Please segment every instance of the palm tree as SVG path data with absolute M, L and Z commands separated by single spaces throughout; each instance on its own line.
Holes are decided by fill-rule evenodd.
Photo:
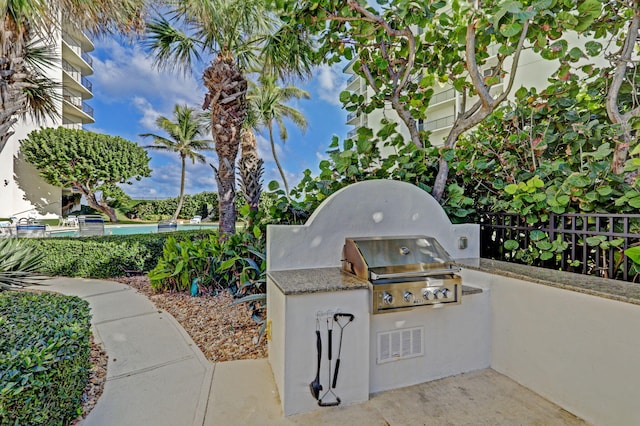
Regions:
M 179 200 L 178 205 L 171 219 L 176 220 L 180 212 L 183 202 L 184 194 L 186 159 L 188 158 L 194 163 L 198 161 L 205 164 L 205 156 L 197 151 L 213 150 L 212 144 L 213 140 L 203 139 L 199 139 L 207 132 L 206 125 L 206 115 L 202 113 L 198 114 L 193 109 L 186 106 L 175 105 L 174 112 L 175 122 L 163 116 L 158 117 L 156 121 L 156 125 L 167 133 L 169 137 L 164 137 L 156 134 L 150 133 L 141 134 L 142 137 L 152 137 L 154 145 L 145 146 L 145 148 L 175 152 L 179 154 L 181 161 L 181 180 Z
M 203 55 L 212 55 L 213 59 L 202 75 L 207 92 L 203 107 L 211 112 L 211 128 L 218 160 L 218 167 L 212 166 L 218 185 L 220 217 L 219 227 L 222 237 L 235 233 L 236 211 L 235 205 L 236 187 L 236 162 L 243 124 L 247 115 L 247 81 L 244 71 L 250 66 L 259 62 L 266 68 L 282 74 L 291 73 L 304 76 L 310 72 L 311 62 L 304 54 L 311 51 L 310 38 L 300 37 L 296 30 L 283 25 L 266 7 L 267 2 L 260 0 L 175 0 L 168 5 L 166 11 L 171 21 L 159 16 L 148 25 L 149 47 L 160 67 L 177 68 L 186 72 L 192 69 L 192 62 L 201 60 Z
M 45 71 L 56 59 L 53 41 L 59 32 L 61 22 L 73 22 L 82 30 L 94 35 L 116 32 L 139 31 L 143 26 L 142 18 L 145 7 L 145 0 L 103 0 L 99 1 L 77 0 L 0 0 L 0 9 L 4 15 L 0 25 L 0 152 L 13 133 L 12 128 L 19 117 L 28 114 L 38 121 L 47 116 L 56 116 L 55 103 L 58 97 L 55 92 L 58 85 L 46 76 Z
M 285 103 L 293 99 L 310 99 L 309 92 L 290 84 L 286 86 L 282 87 L 277 84 L 276 77 L 271 75 L 263 75 L 259 80 L 259 84 L 252 83 L 248 98 L 256 114 L 258 124 L 267 128 L 269 133 L 269 137 L 272 154 L 277 167 L 282 179 L 287 199 L 289 196 L 289 188 L 284 171 L 278 158 L 275 146 L 274 137 L 274 124 L 277 124 L 281 141 L 284 143 L 288 139 L 288 134 L 284 119 L 289 119 L 304 132 L 306 129 L 307 121 L 302 112 Z

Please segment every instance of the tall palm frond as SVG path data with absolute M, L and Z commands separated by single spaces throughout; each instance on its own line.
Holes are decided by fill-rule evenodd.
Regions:
M 272 154 L 283 183 L 287 197 L 289 196 L 289 189 L 285 174 L 278 157 L 275 144 L 273 131 L 274 125 L 278 125 L 279 136 L 283 143 L 288 139 L 288 134 L 285 119 L 289 120 L 304 132 L 307 126 L 307 121 L 302 112 L 285 103 L 295 99 L 310 99 L 308 92 L 293 85 L 279 86 L 275 76 L 271 75 L 262 75 L 258 84 L 252 82 L 248 98 L 252 107 L 251 109 L 255 115 L 255 128 L 266 127 L 268 131 Z
M 147 37 L 145 44 L 148 49 L 154 52 L 155 58 L 155 64 L 161 68 L 171 70 L 177 70 L 187 74 L 192 67 L 193 62 L 202 60 L 199 53 L 202 48 L 200 41 L 196 38 L 191 37 L 185 32 L 174 26 L 162 16 L 151 21 L 147 25 Z
M 176 220 L 180 212 L 183 202 L 184 196 L 185 174 L 186 165 L 184 160 L 189 159 L 194 163 L 197 162 L 205 163 L 205 156 L 197 151 L 205 151 L 214 149 L 212 140 L 204 139 L 198 139 L 205 135 L 206 129 L 205 123 L 206 115 L 201 113 L 197 113 L 191 108 L 187 106 L 176 105 L 174 108 L 173 120 L 163 116 L 158 117 L 156 121 L 157 127 L 167 133 L 168 137 L 152 133 L 144 133 L 139 136 L 153 138 L 153 145 L 145 146 L 145 148 L 175 152 L 180 156 L 181 162 L 181 178 L 179 200 L 178 205 L 172 219 Z
M 155 65 L 162 68 L 175 68 L 188 69 L 193 67 L 194 50 L 199 48 L 201 56 L 210 55 L 211 61 L 204 70 L 202 78 L 207 91 L 202 108 L 211 112 L 211 130 L 218 159 L 217 167 L 212 165 L 218 186 L 220 217 L 219 227 L 222 238 L 235 232 L 236 163 L 242 130 L 248 113 L 246 71 L 257 64 L 270 64 L 269 68 L 278 68 L 282 74 L 308 75 L 309 67 L 299 65 L 311 63 L 309 59 L 300 60 L 293 54 L 286 55 L 284 48 L 272 59 L 266 60 L 264 56 L 276 51 L 276 42 L 284 43 L 287 36 L 294 34 L 292 29 L 281 31 L 283 24 L 269 8 L 268 3 L 263 0 L 172 0 L 164 12 L 165 18 L 156 19 L 155 24 L 147 27 L 150 41 L 148 45 L 156 58 Z M 299 38 L 293 45 L 300 46 L 292 51 L 310 58 L 311 49 L 303 51 L 301 47 L 303 39 Z M 281 62 L 285 59 L 299 66 Z

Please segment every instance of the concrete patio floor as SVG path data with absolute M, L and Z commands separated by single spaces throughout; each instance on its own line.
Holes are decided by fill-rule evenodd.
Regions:
M 487 369 L 372 395 L 368 402 L 356 405 L 320 408 L 313 412 L 282 418 L 278 396 L 269 365 L 266 360 L 247 360 L 216 364 L 207 408 L 206 425 L 381 425 L 404 426 L 415 425 L 472 425 L 476 426 L 515 425 L 588 425 L 584 421 L 496 371 Z
M 210 363 L 176 320 L 165 311 L 159 310 L 145 297 L 124 284 L 102 280 L 57 278 L 48 281 L 42 288 L 80 297 L 89 301 L 92 310 L 94 335 L 104 346 L 109 358 L 105 389 L 96 406 L 83 422 L 83 426 L 148 426 L 313 425 L 493 425 L 585 425 L 584 421 L 499 373 L 487 369 L 373 395 L 368 402 L 350 406 L 324 407 L 309 413 L 283 417 L 278 394 L 271 369 L 266 359 Z

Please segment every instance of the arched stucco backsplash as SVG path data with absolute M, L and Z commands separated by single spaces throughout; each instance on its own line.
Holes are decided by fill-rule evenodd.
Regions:
M 339 266 L 342 248 L 345 237 L 424 235 L 435 237 L 453 258 L 472 258 L 479 257 L 479 224 L 452 224 L 442 208 L 432 196 L 420 188 L 404 182 L 389 180 L 371 180 L 350 185 L 333 194 L 322 203 L 304 225 L 269 225 L 267 229 L 267 270 L 279 270 Z M 466 237 L 468 246 L 464 249 L 459 248 L 460 237 Z

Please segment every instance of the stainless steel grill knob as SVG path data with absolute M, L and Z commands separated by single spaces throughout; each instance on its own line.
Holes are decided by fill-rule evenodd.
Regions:
M 422 293 L 423 297 L 423 299 L 428 300 L 433 300 L 435 297 L 434 293 L 432 291 L 428 289 L 424 289 Z
M 442 289 L 440 293 L 443 297 L 444 298 L 449 298 L 451 294 L 451 293 L 448 289 L 444 288 L 446 289 Z
M 384 293 L 383 291 L 382 297 L 383 303 L 388 304 L 389 304 L 393 303 L 393 296 L 389 293 L 385 291 Z
M 408 291 L 404 291 L 403 297 L 404 297 L 405 302 L 411 303 L 414 301 L 414 297 L 412 293 Z
M 444 289 L 441 289 L 443 290 L 436 290 L 435 295 L 436 293 L 436 298 L 439 300 L 443 299 L 447 297 L 446 291 L 448 290 Z

